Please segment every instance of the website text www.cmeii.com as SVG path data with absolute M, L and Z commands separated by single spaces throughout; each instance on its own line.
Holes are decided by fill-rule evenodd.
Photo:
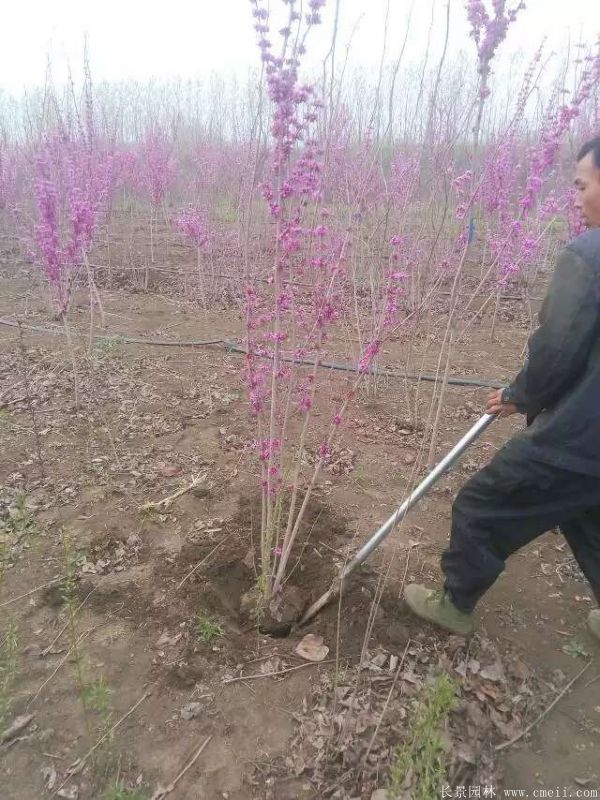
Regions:
M 565 787 L 542 787 L 530 790 L 515 788 L 498 789 L 493 786 L 461 786 L 452 788 L 448 786 L 443 788 L 441 798 L 480 798 L 489 798 L 493 800 L 500 800 L 508 798 L 523 798 L 523 800 L 572 800 L 591 798 L 600 798 L 600 787 L 573 788 Z

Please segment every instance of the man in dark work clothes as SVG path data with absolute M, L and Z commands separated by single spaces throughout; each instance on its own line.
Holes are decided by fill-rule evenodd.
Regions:
M 519 411 L 527 416 L 528 427 L 511 439 L 485 468 L 472 477 L 459 493 L 453 506 L 450 544 L 440 560 L 445 579 L 443 592 L 413 584 L 406 587 L 405 600 L 416 615 L 456 634 L 469 635 L 473 628 L 472 613 L 476 604 L 504 569 L 507 557 L 543 533 L 559 526 L 600 605 L 600 136 L 584 145 L 578 156 L 575 177 L 576 203 L 588 230 L 573 240 L 560 254 L 552 282 L 541 311 L 539 327 L 530 339 L 527 363 L 510 386 L 489 396 L 486 413 L 507 416 Z M 589 630 L 600 640 L 600 607 L 589 612 Z

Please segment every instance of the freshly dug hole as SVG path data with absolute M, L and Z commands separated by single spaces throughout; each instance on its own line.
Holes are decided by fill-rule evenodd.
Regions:
M 266 607 L 255 586 L 247 592 L 240 599 L 240 620 L 243 627 L 258 624 L 259 632 L 277 637 L 287 636 L 316 596 L 325 590 L 338 570 L 333 561 L 331 549 L 323 548 L 323 543 L 339 546 L 346 534 L 345 522 L 330 508 L 313 495 L 309 502 L 293 547 L 290 562 L 292 581 L 285 582 L 280 596 Z M 258 493 L 240 499 L 238 514 L 235 519 L 235 526 L 250 533 L 254 548 L 255 564 L 259 562 L 259 535 L 256 529 L 261 516 L 261 498 Z M 284 519 L 288 509 L 284 503 Z
M 277 637 L 283 637 L 289 635 L 294 625 L 299 621 L 308 605 L 311 596 L 308 592 L 293 584 L 286 584 L 279 596 L 268 605 L 263 605 L 263 600 L 255 586 L 242 596 L 240 604 L 240 619 L 243 626 L 258 622 L 258 628 L 261 633 Z
M 183 590 L 188 602 L 197 607 L 199 600 L 203 609 L 227 619 L 243 631 L 258 627 L 261 633 L 273 636 L 287 636 L 311 603 L 329 587 L 340 566 L 332 552 L 344 547 L 347 534 L 345 524 L 332 509 L 313 496 L 308 505 L 292 550 L 288 580 L 276 602 L 266 609 L 257 589 L 259 578 L 260 538 L 261 498 L 257 492 L 239 497 L 236 512 L 223 524 L 229 537 L 210 565 L 190 579 Z M 178 576 L 188 573 L 190 564 L 202 560 L 214 546 L 212 542 L 195 544 L 192 550 L 184 545 L 181 555 L 182 564 L 178 565 Z M 242 560 L 240 553 L 247 553 Z

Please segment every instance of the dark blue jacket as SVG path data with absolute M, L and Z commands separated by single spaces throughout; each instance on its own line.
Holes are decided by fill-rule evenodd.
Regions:
M 511 385 L 504 392 L 504 399 L 513 403 L 533 421 L 526 430 L 514 437 L 512 444 L 518 448 L 523 448 L 528 457 L 568 470 L 600 477 L 600 229 L 591 229 L 575 239 L 562 251 L 547 295 L 540 313 L 540 325 L 530 339 L 527 363 Z

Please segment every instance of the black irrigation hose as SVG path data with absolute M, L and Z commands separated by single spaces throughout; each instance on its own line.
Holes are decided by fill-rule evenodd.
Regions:
M 428 382 L 440 382 L 444 378 L 433 375 L 423 374 L 408 374 L 403 372 L 386 369 L 380 370 L 371 367 L 366 373 L 379 377 L 396 377 Z M 457 377 L 448 377 L 446 381 L 449 385 L 467 386 L 502 389 L 506 387 L 506 383 L 481 379 L 476 379 Z M 334 362 L 321 361 L 318 366 L 327 369 L 352 372 L 357 373 L 356 366 Z M 282 360 L 303 365 L 314 366 L 314 361 L 294 358 L 290 356 L 281 356 Z M 225 339 L 224 346 L 230 352 L 237 352 L 247 354 L 247 350 Z
M 107 335 L 102 335 L 94 334 L 93 338 L 97 340 L 112 341 L 116 341 L 126 344 L 141 344 L 159 346 L 203 346 L 217 344 L 222 344 L 226 341 L 222 339 L 204 340 L 182 340 L 172 341 L 161 339 L 153 339 L 123 336 L 119 334 Z M 57 326 L 51 328 L 47 328 L 22 324 L 1 318 L 0 319 L 0 325 L 16 328 L 20 327 L 26 330 L 38 333 L 48 333 L 54 335 L 65 335 L 65 329 Z
M 137 344 L 157 346 L 197 346 L 222 345 L 227 352 L 234 353 L 247 354 L 247 350 L 231 341 L 223 339 L 201 340 L 184 340 L 170 341 L 162 339 L 132 337 L 116 335 L 94 335 L 95 340 L 118 341 L 124 344 Z M 440 376 L 425 374 L 409 374 L 399 371 L 384 369 L 370 368 L 367 374 L 379 377 L 394 377 L 420 381 L 438 383 L 444 379 Z M 457 377 L 449 377 L 445 380 L 449 385 L 498 389 L 504 388 L 507 384 L 502 382 L 475 378 Z M 319 367 L 336 371 L 357 372 L 356 365 L 321 361 Z M 64 329 L 57 326 L 53 328 L 46 328 L 22 324 L 22 329 L 38 333 L 48 333 L 54 335 L 65 335 Z M 314 366 L 313 360 L 297 359 L 291 356 L 281 356 L 283 361 L 294 363 L 301 365 Z M 10 327 L 19 328 L 19 323 L 0 318 L 0 324 Z

